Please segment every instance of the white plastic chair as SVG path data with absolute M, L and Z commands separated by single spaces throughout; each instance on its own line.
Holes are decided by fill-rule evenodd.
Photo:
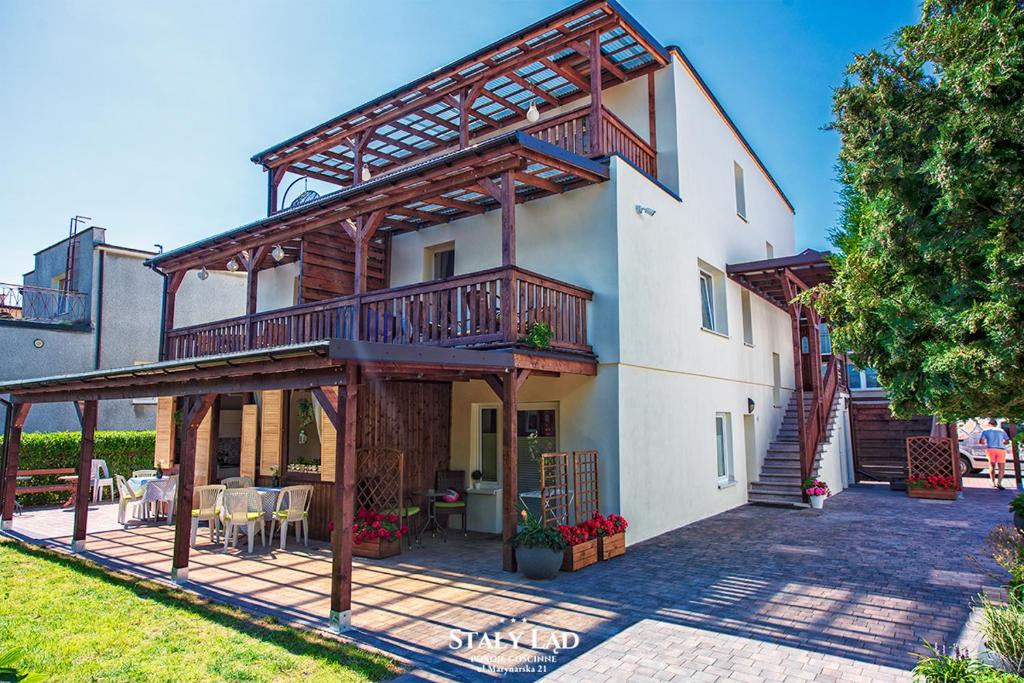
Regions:
M 215 543 L 219 542 L 220 521 L 220 496 L 226 488 L 222 485 L 206 485 L 194 487 L 193 492 L 191 534 L 191 545 L 195 547 L 200 521 L 207 521 L 210 529 L 211 541 Z
M 157 472 L 155 469 L 146 469 L 142 470 L 134 470 L 132 474 L 132 478 L 149 477 L 155 477 Z
M 270 538 L 273 539 L 276 526 L 280 522 L 280 548 L 284 549 L 286 545 L 287 532 L 289 523 L 295 524 L 296 540 L 303 540 L 304 545 L 308 546 L 308 515 L 313 492 L 313 486 L 308 485 L 286 486 L 278 494 L 274 512 L 272 516 Z M 287 508 L 282 510 L 282 505 L 287 499 Z M 302 537 L 299 536 L 301 527 Z
M 134 491 L 122 475 L 115 475 L 115 480 L 118 491 L 119 501 L 118 518 L 118 522 L 127 528 L 126 514 L 128 505 L 133 503 L 136 507 L 136 511 L 143 506 L 143 493 Z
M 228 489 L 252 488 L 254 484 L 252 479 L 247 476 L 239 476 L 237 477 L 231 477 L 223 479 L 221 483 Z
M 94 459 L 91 463 L 91 469 L 90 478 L 93 495 L 93 502 L 98 502 L 102 500 L 102 491 L 103 487 L 108 487 L 111 501 L 114 501 L 114 479 L 110 476 L 107 464 L 104 459 Z
M 248 538 L 248 548 L 250 553 L 254 551 L 255 532 L 258 527 L 265 548 L 266 544 L 266 530 L 261 496 L 254 488 L 225 490 L 221 496 L 224 526 L 224 549 L 227 550 L 229 542 L 237 547 L 238 528 L 245 526 Z

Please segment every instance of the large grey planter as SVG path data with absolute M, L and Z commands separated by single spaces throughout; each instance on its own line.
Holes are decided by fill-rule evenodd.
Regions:
M 557 551 L 542 547 L 529 548 L 520 546 L 516 551 L 516 558 L 519 570 L 529 579 L 542 580 L 555 578 L 558 574 L 563 560 L 564 551 Z
M 1024 514 L 1015 512 L 1013 518 L 1014 524 L 1019 531 L 1024 532 Z

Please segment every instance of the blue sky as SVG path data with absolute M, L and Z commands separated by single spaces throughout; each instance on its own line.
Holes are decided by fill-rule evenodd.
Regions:
M 107 229 L 109 242 L 146 249 L 159 242 L 169 249 L 263 216 L 265 209 L 265 175 L 249 159 L 251 154 L 434 69 L 570 4 L 567 0 L 522 0 L 490 3 L 482 0 L 287 2 L 29 2 L 0 0 L 0 229 L 4 246 L 0 282 L 19 282 L 35 251 L 65 236 L 69 217 L 81 213 Z M 838 2 L 814 0 L 680 1 L 622 0 L 627 10 L 665 45 L 677 44 L 684 50 L 795 205 L 798 247 L 827 247 L 827 232 L 837 220 L 833 168 L 839 144 L 834 133 L 821 130 L 831 116 L 831 93 L 853 53 L 884 45 L 894 29 L 917 20 L 918 4 L 910 1 Z

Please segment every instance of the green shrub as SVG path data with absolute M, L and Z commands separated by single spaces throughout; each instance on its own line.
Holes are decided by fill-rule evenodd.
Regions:
M 1024 674 L 1024 607 L 1018 604 L 998 605 L 981 596 L 982 616 L 980 629 L 989 648 L 1002 658 L 1008 670 L 1018 674 Z
M 94 458 L 105 460 L 112 476 L 119 474 L 128 478 L 135 469 L 148 469 L 153 468 L 156 432 L 151 431 L 96 431 L 94 443 Z M 22 434 L 18 469 L 22 470 L 39 469 L 77 468 L 80 450 L 81 434 L 77 432 L 47 432 Z M 67 492 L 29 494 L 18 497 L 25 506 L 51 505 L 61 503 L 69 497 Z M 36 477 L 26 485 L 61 483 L 54 477 Z M 0 447 L 4 441 L 0 435 Z
M 939 644 L 933 645 L 926 642 L 925 646 L 931 652 L 931 656 L 921 657 L 913 670 L 914 680 L 920 683 L 1024 683 L 1024 678 L 1008 672 L 1001 671 L 970 657 L 967 651 L 955 646 L 950 650 Z

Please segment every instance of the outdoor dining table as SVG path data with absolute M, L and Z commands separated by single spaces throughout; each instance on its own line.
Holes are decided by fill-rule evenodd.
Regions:
M 284 487 L 262 486 L 251 487 L 259 494 L 261 503 L 261 511 L 265 521 L 271 521 L 276 507 L 276 502 L 279 494 Z M 227 489 L 227 492 L 243 491 L 246 489 Z M 223 521 L 224 515 L 224 508 L 221 504 L 221 518 Z
M 432 489 L 415 492 L 414 495 L 422 497 L 427 500 L 427 511 L 426 520 L 417 535 L 417 539 L 421 539 L 423 533 L 432 527 L 432 537 L 435 532 L 440 532 L 443 539 L 447 540 L 447 531 L 444 527 L 440 525 L 436 513 L 436 501 L 446 495 L 447 491 L 440 491 Z

